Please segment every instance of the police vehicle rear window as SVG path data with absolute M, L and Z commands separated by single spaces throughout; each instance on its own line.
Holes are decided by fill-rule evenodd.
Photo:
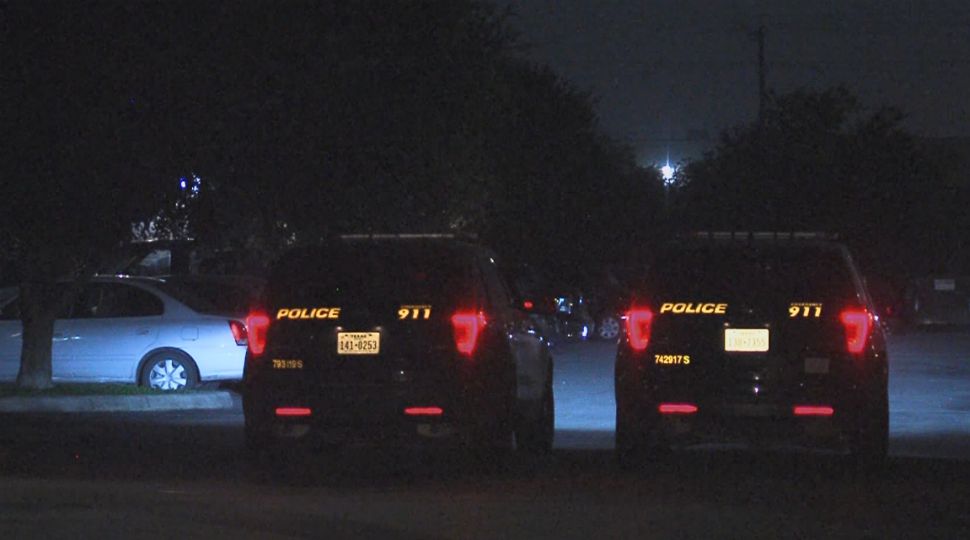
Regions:
M 697 299 L 704 298 L 741 301 L 758 299 L 791 301 L 802 300 L 850 300 L 856 297 L 855 286 L 846 260 L 839 250 L 818 248 L 738 246 L 727 245 L 690 247 L 669 250 L 656 257 L 651 267 L 646 285 L 649 290 L 663 294 Z
M 383 306 L 389 304 L 424 304 L 446 307 L 461 303 L 473 290 L 468 284 L 466 266 L 449 250 L 423 246 L 396 245 L 378 242 L 360 242 L 362 243 L 294 252 L 285 256 L 273 266 L 267 287 L 267 297 L 271 303 L 285 303 L 328 302 L 346 307 Z

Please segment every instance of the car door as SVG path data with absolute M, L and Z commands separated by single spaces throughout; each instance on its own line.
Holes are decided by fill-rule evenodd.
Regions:
M 86 287 L 75 310 L 75 316 L 72 322 L 73 362 L 78 380 L 88 381 L 115 381 L 132 382 L 136 380 L 136 369 L 141 358 L 157 340 L 164 310 L 164 305 L 161 299 L 149 291 L 129 284 L 112 282 L 95 282 Z

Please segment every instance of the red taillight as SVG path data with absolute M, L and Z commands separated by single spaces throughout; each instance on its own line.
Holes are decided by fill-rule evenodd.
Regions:
M 236 344 L 240 346 L 246 346 L 248 335 L 245 324 L 239 321 L 231 320 L 229 322 L 230 329 Z
M 265 312 L 259 311 L 254 311 L 249 314 L 246 324 L 248 336 L 248 344 L 249 350 L 252 355 L 258 357 L 264 353 L 267 341 L 267 335 L 270 324 L 269 316 Z
M 312 414 L 312 410 L 307 407 L 279 407 L 275 409 L 276 415 L 282 417 L 305 416 L 309 416 Z
M 528 310 L 532 310 L 534 307 L 534 303 L 530 300 L 524 300 L 523 305 L 524 309 Z
M 834 408 L 830 406 L 800 405 L 793 406 L 793 415 L 800 416 L 832 416 L 834 413 Z
M 411 416 L 439 416 L 443 414 L 443 409 L 439 407 L 408 407 L 404 409 L 404 414 Z
M 873 325 L 873 320 L 871 315 L 867 310 L 861 309 L 848 309 L 841 312 L 840 319 L 845 328 L 847 350 L 851 353 L 860 353 L 864 351 L 867 342 Z
M 649 343 L 653 313 L 649 308 L 635 308 L 626 313 L 627 328 L 630 346 L 635 350 L 642 351 L 646 349 Z
M 486 323 L 484 315 L 480 312 L 458 312 L 452 316 L 451 321 L 453 326 L 455 343 L 459 352 L 467 356 L 471 356 L 476 348 L 478 337 Z
M 695 405 L 687 403 L 663 403 L 658 406 L 659 412 L 663 414 L 692 414 L 698 412 L 698 407 Z

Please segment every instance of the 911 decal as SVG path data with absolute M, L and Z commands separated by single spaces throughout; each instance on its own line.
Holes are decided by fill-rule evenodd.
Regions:
M 424 319 L 425 320 L 430 319 L 431 310 L 432 306 L 428 305 L 403 305 L 398 309 L 397 313 L 399 320 L 411 319 L 412 320 Z
M 276 320 L 289 319 L 338 319 L 339 317 L 341 308 L 337 307 L 314 307 L 309 308 L 280 308 L 277 313 Z
M 670 365 L 688 365 L 691 363 L 691 359 L 689 355 L 679 355 L 659 354 L 655 354 L 655 364 Z
M 804 302 L 800 303 L 791 303 L 788 309 L 790 319 L 791 318 L 817 318 L 821 317 L 822 309 L 822 303 L 817 303 Z
M 661 304 L 660 313 L 685 314 L 725 314 L 728 304 L 724 303 L 681 303 L 669 302 Z

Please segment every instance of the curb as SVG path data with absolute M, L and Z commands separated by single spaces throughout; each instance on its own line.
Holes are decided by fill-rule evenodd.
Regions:
M 159 395 L 108 396 L 101 395 L 75 396 L 7 397 L 0 399 L 0 413 L 72 412 L 127 412 L 227 409 L 233 408 L 233 399 L 229 391 L 203 391 L 183 394 Z

